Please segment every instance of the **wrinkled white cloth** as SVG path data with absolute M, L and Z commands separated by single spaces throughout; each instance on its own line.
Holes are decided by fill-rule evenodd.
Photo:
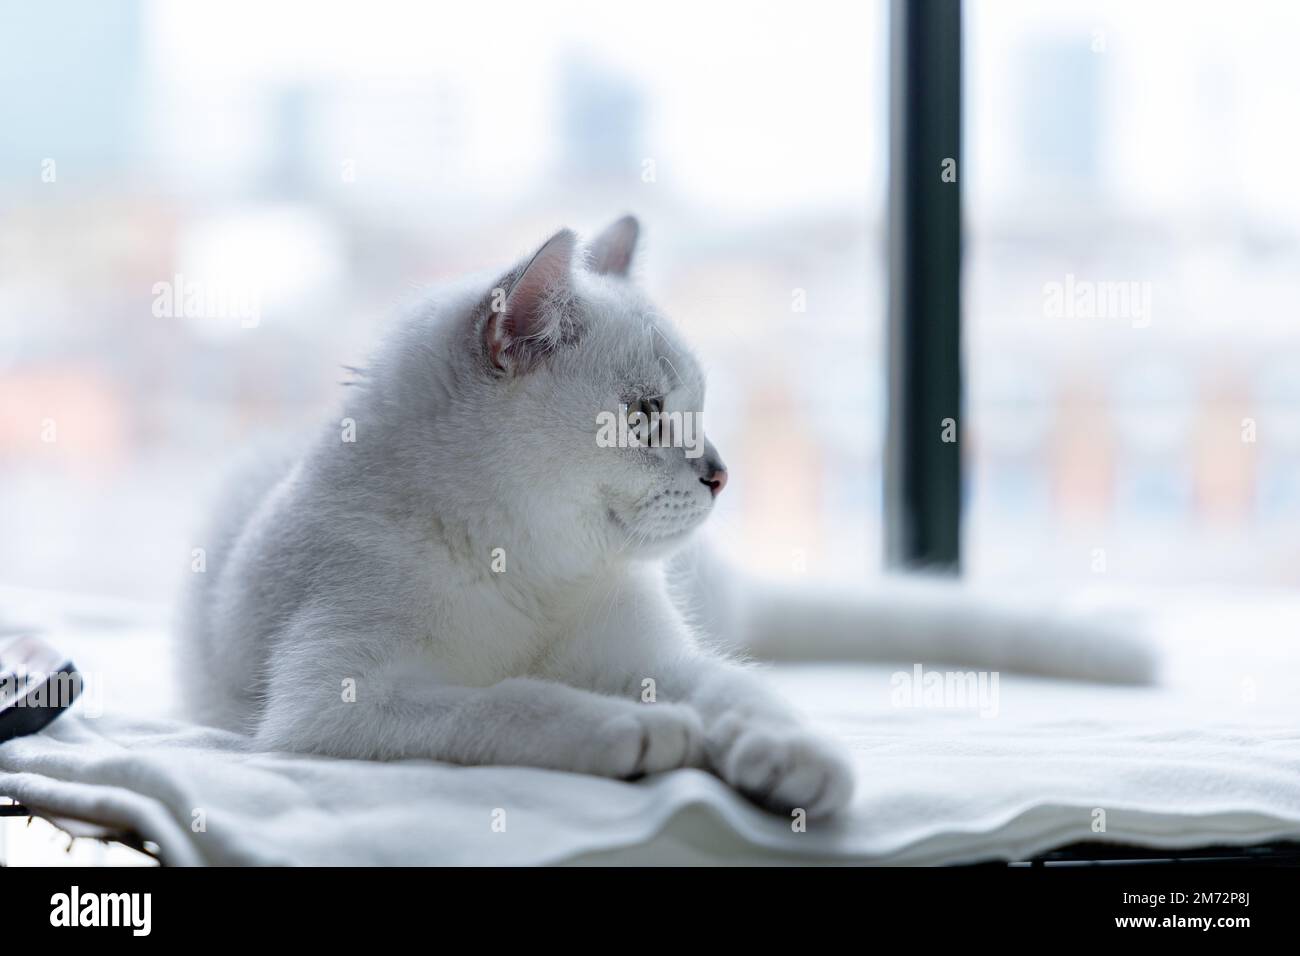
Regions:
M 985 685 L 983 705 L 907 687 L 917 677 L 913 665 L 803 665 L 774 667 L 769 677 L 824 730 L 842 738 L 855 757 L 859 780 L 853 808 L 839 820 L 806 824 L 761 812 L 704 771 L 679 771 L 631 783 L 525 768 L 466 768 L 414 760 L 385 764 L 256 751 L 237 735 L 136 712 L 160 708 L 159 681 L 144 679 L 140 668 L 115 691 L 107 673 L 98 718 L 72 711 L 39 734 L 0 745 L 0 793 L 41 812 L 132 829 L 157 844 L 170 864 L 308 864 L 783 863 L 935 864 L 1019 859 L 1066 844 L 1099 839 L 1165 849 L 1300 838 L 1300 699 L 1288 684 L 1300 656 L 1292 635 L 1277 629 L 1277 642 L 1244 654 L 1239 639 L 1208 646 L 1184 639 L 1170 651 L 1180 662 L 1157 688 L 1107 687 L 1002 674 Z M 136 662 L 162 658 L 160 636 L 85 642 L 80 653 Z

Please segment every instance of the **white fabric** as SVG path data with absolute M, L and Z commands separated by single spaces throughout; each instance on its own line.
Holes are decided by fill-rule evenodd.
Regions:
M 860 783 L 853 810 L 843 819 L 794 832 L 790 821 L 756 810 L 707 773 L 682 771 L 631 784 L 535 769 L 454 767 L 421 761 L 382 764 L 248 751 L 242 737 L 130 712 L 161 705 L 156 674 L 118 668 L 118 679 L 84 664 L 85 655 L 122 662 L 161 658 L 134 640 L 84 642 L 82 667 L 104 682 L 103 716 L 64 715 L 41 734 L 0 745 L 0 793 L 49 814 L 129 827 L 156 843 L 172 864 L 529 864 L 571 862 L 746 862 L 944 863 L 1021 858 L 1061 844 L 1100 839 L 1165 848 L 1300 838 L 1300 725 L 1291 680 L 1300 652 L 1266 642 L 1250 654 L 1226 641 L 1215 648 L 1183 642 L 1166 684 L 1156 688 L 1115 688 L 1000 675 L 996 717 L 956 708 L 900 707 L 892 675 L 911 667 L 848 665 L 782 666 L 771 678 L 822 727 L 844 738 L 856 756 Z M 1294 630 L 1276 637 L 1295 645 Z

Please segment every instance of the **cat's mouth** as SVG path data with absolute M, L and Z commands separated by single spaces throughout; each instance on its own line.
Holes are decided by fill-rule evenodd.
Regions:
M 665 544 L 684 537 L 700 525 L 711 510 L 711 502 L 704 502 L 689 492 L 678 490 L 669 490 L 656 494 L 637 505 L 630 516 L 625 517 L 612 507 L 607 509 L 607 516 L 613 526 L 625 536 L 624 547 Z

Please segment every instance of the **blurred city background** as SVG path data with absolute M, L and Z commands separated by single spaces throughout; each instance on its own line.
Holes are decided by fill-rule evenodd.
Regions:
M 966 247 L 964 316 L 969 454 L 965 557 L 973 575 L 1024 582 L 1051 576 L 1073 581 L 1272 586 L 1300 583 L 1300 204 L 1300 183 L 1290 158 L 1300 154 L 1300 128 L 1293 120 L 1300 91 L 1300 4 L 1251 0 L 1231 6 L 1205 2 L 979 0 L 966 3 Z M 1053 316 L 1046 287 L 1074 282 L 1139 283 L 1151 297 L 1146 318 Z
M 337 399 L 340 365 L 362 363 L 382 321 L 417 285 L 514 260 L 563 224 L 589 234 L 628 210 L 643 219 L 642 280 L 695 344 L 711 374 L 707 424 L 734 474 L 712 529 L 723 545 L 761 571 L 857 582 L 880 570 L 887 155 L 887 3 L 850 4 L 410 4 L 51 2 L 0 1 L 0 583 L 167 602 L 188 569 L 209 495 L 229 458 L 250 441 L 319 422 Z M 966 205 L 967 573 L 1000 582 L 1275 585 L 1300 583 L 1300 327 L 1300 179 L 1296 178 L 1299 5 L 979 1 L 966 3 L 966 145 L 961 177 Z M 1149 322 L 1051 315 L 1044 289 L 1065 281 L 1142 283 L 1150 292 Z M 255 323 L 216 305 L 159 316 L 156 286 L 177 280 L 255 300 Z

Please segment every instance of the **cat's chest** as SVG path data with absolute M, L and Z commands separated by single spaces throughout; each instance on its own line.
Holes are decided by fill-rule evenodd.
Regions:
M 449 681 L 468 686 L 486 686 L 511 677 L 535 673 L 539 662 L 551 657 L 565 638 L 565 628 L 546 607 L 524 595 L 515 594 L 490 582 L 463 582 L 454 587 L 437 588 L 427 598 L 423 626 L 427 649 L 438 669 Z
M 449 682 L 482 687 L 516 676 L 551 676 L 572 670 L 576 661 L 604 659 L 641 629 L 630 619 L 656 606 L 640 580 L 628 577 L 622 568 L 611 568 L 571 579 L 539 581 L 536 577 L 519 574 L 519 569 L 504 561 L 498 570 L 468 569 L 457 564 L 443 565 L 423 593 L 425 644 L 436 668 Z

